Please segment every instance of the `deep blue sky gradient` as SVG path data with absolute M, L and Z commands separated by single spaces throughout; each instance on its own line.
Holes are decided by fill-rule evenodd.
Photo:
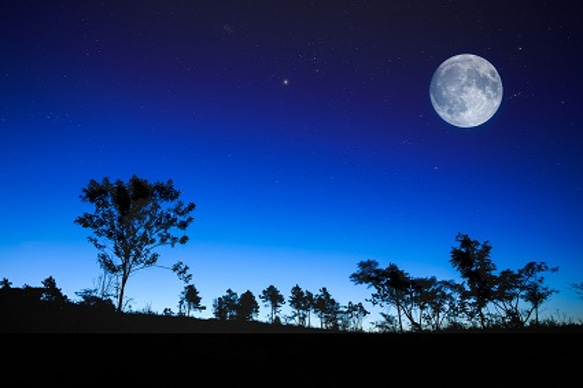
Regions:
M 315 293 L 326 286 L 339 303 L 362 302 L 370 309 L 370 290 L 348 281 L 360 260 L 375 259 L 384 267 L 393 262 L 411 275 L 460 280 L 448 261 L 458 231 L 493 245 L 492 258 L 498 269 L 518 269 L 534 259 L 560 268 L 546 278 L 549 285 L 560 290 L 545 307 L 545 313 L 583 319 L 583 304 L 570 285 L 583 280 L 583 158 L 581 50 L 582 27 L 571 2 L 541 2 L 518 7 L 507 2 L 265 1 L 7 1 L 0 6 L 0 147 L 0 274 L 16 286 L 35 285 L 52 275 L 67 296 L 75 300 L 75 292 L 91 287 L 100 272 L 94 248 L 86 240 L 88 233 L 72 221 L 90 208 L 78 198 L 90 179 L 128 179 L 133 173 L 153 181 L 172 179 L 185 200 L 197 203 L 188 245 L 163 252 L 161 265 L 183 260 L 190 267 L 209 317 L 213 299 L 223 295 L 228 287 L 240 294 L 249 289 L 257 296 L 272 283 L 287 297 L 295 283 Z M 432 73 L 446 58 L 461 53 L 476 53 L 491 62 L 500 73 L 505 90 L 501 108 L 490 121 L 472 130 L 447 125 L 431 108 L 428 89 Z M 127 286 L 135 311 L 147 306 L 161 313 L 165 306 L 175 310 L 183 285 L 169 270 L 138 271 Z

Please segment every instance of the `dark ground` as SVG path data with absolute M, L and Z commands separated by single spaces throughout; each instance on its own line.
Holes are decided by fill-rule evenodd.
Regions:
M 176 385 L 172 381 L 199 383 L 204 380 L 206 386 L 263 385 L 269 375 L 277 376 L 279 382 L 263 386 L 286 385 L 312 386 L 355 385 L 359 386 L 379 385 L 383 387 L 400 386 L 404 377 L 415 387 L 427 383 L 437 386 L 479 386 L 512 387 L 549 385 L 554 387 L 577 386 L 583 359 L 583 326 L 573 325 L 534 330 L 460 332 L 440 333 L 370 333 L 338 332 L 256 322 L 237 322 L 142 314 L 97 313 L 91 309 L 76 307 L 67 311 L 51 309 L 42 311 L 22 310 L 0 311 L 0 335 L 4 357 L 1 365 L 6 377 L 12 373 L 20 379 L 53 377 L 60 386 L 64 379 L 75 385 L 94 379 L 114 382 L 116 373 L 135 384 L 148 384 L 163 380 L 165 385 Z M 44 376 L 33 371 L 39 368 L 52 371 Z M 564 384 L 560 380 L 567 378 L 574 383 Z
M 112 385 L 131 384 L 136 386 L 153 384 L 220 387 L 243 386 L 284 386 L 331 387 L 335 386 L 380 387 L 406 386 L 467 387 L 575 387 L 579 385 L 583 347 L 580 332 L 574 333 L 499 334 L 492 333 L 418 334 L 328 333 L 117 333 L 22 333 L 2 334 L 4 353 L 12 356 L 3 362 L 5 381 L 11 381 L 7 376 L 14 372 L 19 379 L 39 377 L 38 370 L 48 370 L 53 383 L 74 386 L 89 381 Z

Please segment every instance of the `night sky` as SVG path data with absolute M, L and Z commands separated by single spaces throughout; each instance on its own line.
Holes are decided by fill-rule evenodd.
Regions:
M 378 320 L 377 310 L 365 301 L 373 290 L 349 281 L 360 260 L 375 259 L 382 268 L 394 263 L 414 277 L 461 280 L 449 261 L 458 231 L 492 245 L 492 259 L 499 270 L 522 268 L 528 261 L 543 261 L 560 271 L 546 275 L 546 284 L 559 290 L 543 308 L 546 315 L 583 319 L 583 303 L 570 284 L 583 281 L 583 211 L 582 26 L 580 14 L 569 1 L 535 1 L 519 7 L 508 1 L 44 1 L 4 0 L 0 6 L 0 277 L 9 279 L 13 287 L 38 286 L 51 275 L 68 298 L 78 300 L 76 292 L 92 287 L 100 272 L 95 248 L 86 240 L 90 232 L 73 223 L 75 218 L 93 209 L 78 198 L 91 179 L 127 180 L 134 174 L 152 181 L 173 180 L 183 200 L 197 203 L 187 245 L 161 251 L 160 265 L 169 265 L 181 259 L 189 266 L 206 311 L 194 316 L 211 317 L 213 300 L 231 289 L 240 294 L 250 289 L 261 303 L 260 320 L 267 320 L 268 311 L 257 297 L 272 284 L 288 298 L 294 284 L 315 294 L 324 286 L 340 304 L 362 302 L 372 313 L 369 320 Z M 462 52 L 482 56 L 497 68 L 505 88 L 501 107 L 490 120 L 476 128 L 462 129 L 441 120 L 430 104 L 429 87 L 434 70 L 446 59 Z M 133 310 L 171 308 L 175 313 L 183 284 L 170 270 L 150 269 L 135 273 L 126 288 Z

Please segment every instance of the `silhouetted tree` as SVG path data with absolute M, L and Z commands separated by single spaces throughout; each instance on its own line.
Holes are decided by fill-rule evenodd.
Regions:
M 215 299 L 213 303 L 213 313 L 216 318 L 220 320 L 232 320 L 236 319 L 237 315 L 237 310 L 239 302 L 238 294 L 229 288 L 224 295 Z
M 404 325 L 403 318 L 405 318 L 412 330 L 420 331 L 428 329 L 439 330 L 446 321 L 451 322 L 453 317 L 460 312 L 460 306 L 458 302 L 458 297 L 462 288 L 453 281 L 439 281 L 434 277 L 412 277 L 392 262 L 385 268 L 379 268 L 378 262 L 374 260 L 358 262 L 358 270 L 350 276 L 351 280 L 357 284 L 365 284 L 376 289 L 369 301 L 382 307 L 394 307 L 397 312 L 396 316 L 385 314 L 381 316 L 391 320 L 387 323 L 387 327 L 393 327 L 396 321 L 399 331 L 404 331 Z M 385 327 L 380 323 L 376 323 L 377 327 Z
M 259 305 L 257 302 L 255 297 L 251 291 L 247 290 L 239 297 L 236 311 L 237 313 L 236 318 L 240 321 L 250 321 L 254 320 L 257 316 L 259 312 Z
M 528 282 L 527 281 L 526 292 L 523 296 L 523 300 L 531 304 L 535 314 L 535 324 L 539 325 L 539 314 L 540 306 L 549 299 L 551 295 L 560 292 L 556 289 L 552 289 L 543 284 L 545 278 L 541 277 L 536 277 Z M 535 269 L 536 272 L 544 272 L 548 271 L 553 272 L 557 272 L 559 267 L 548 267 L 544 262 L 538 263 L 532 262 L 526 265 L 532 264 L 536 266 L 540 265 L 541 270 Z M 528 314 L 527 319 L 530 314 Z
M 57 287 L 55 279 L 50 275 L 49 277 L 42 281 L 44 287 L 44 291 L 41 300 L 45 301 L 59 304 L 63 304 L 68 301 L 67 295 L 62 294 L 61 289 Z
M 291 289 L 291 294 L 289 298 L 289 304 L 292 309 L 292 318 L 295 318 L 298 325 L 306 326 L 306 322 L 307 314 L 312 307 L 307 305 L 311 303 L 306 296 L 306 294 L 302 288 L 297 284 Z
M 311 313 L 314 309 L 315 302 L 315 298 L 314 294 L 310 291 L 309 290 L 305 290 L 305 303 L 303 306 L 306 318 L 307 318 L 307 327 L 311 327 Z
M 494 272 L 496 268 L 490 257 L 492 247 L 487 240 L 481 244 L 479 241 L 471 239 L 468 235 L 459 233 L 456 237 L 459 247 L 452 247 L 450 263 L 460 274 L 465 281 L 467 289 L 464 295 L 469 302 L 471 313 L 475 313 L 479 318 L 481 327 L 485 328 L 488 324 L 485 312 L 485 309 L 492 300 L 496 278 Z
M 402 318 L 403 316 L 407 317 L 414 327 L 420 329 L 420 324 L 413 315 L 413 296 L 414 286 L 408 274 L 400 269 L 396 264 L 392 263 L 385 269 L 379 268 L 377 260 L 366 260 L 358 263 L 358 270 L 350 275 L 350 279 L 356 284 L 365 284 L 369 287 L 373 287 L 375 291 L 371 296 L 370 302 L 381 307 L 388 307 L 393 306 L 397 311 L 397 318 L 400 331 L 404 330 Z
M 547 271 L 554 272 L 558 271 L 558 267 L 549 267 L 545 262 L 532 262 L 528 263 L 522 268 L 515 272 L 509 269 L 502 271 L 497 278 L 493 303 L 504 312 L 503 319 L 506 325 L 513 327 L 524 327 L 533 312 L 535 315 L 535 323 L 539 324 L 539 311 L 540 305 L 546 301 L 550 296 L 559 291 L 549 288 L 544 285 L 544 277 L 539 275 L 540 274 Z M 525 309 L 521 309 L 521 300 L 531 306 Z
M 213 315 L 219 320 L 227 320 L 228 318 L 228 311 L 227 309 L 228 307 L 224 299 L 224 297 L 218 297 L 213 300 Z
M 2 280 L 0 280 L 0 289 L 3 288 L 10 288 L 12 284 L 12 282 L 10 282 L 8 278 L 2 278 Z
M 350 316 L 352 321 L 352 325 L 353 329 L 360 331 L 363 329 L 362 324 L 365 317 L 371 313 L 367 310 L 362 303 L 361 301 L 356 304 L 352 304 L 352 308 L 350 312 Z
M 434 277 L 418 278 L 412 277 L 392 263 L 385 269 L 380 268 L 375 260 L 359 261 L 357 271 L 349 276 L 355 284 L 364 284 L 375 289 L 369 301 L 382 307 L 391 306 L 397 310 L 397 315 L 381 314 L 387 320 L 386 324 L 376 323 L 377 328 L 384 330 L 393 327 L 396 321 L 400 331 L 403 331 L 403 317 L 407 319 L 412 330 L 440 330 L 447 327 L 457 329 L 476 324 L 476 317 L 482 329 L 493 324 L 517 327 L 523 327 L 529 319 L 531 314 L 535 314 L 535 323 L 539 322 L 539 307 L 556 291 L 544 285 L 544 279 L 540 274 L 547 271 L 556 272 L 558 267 L 551 268 L 544 262 L 530 262 L 517 271 L 505 270 L 498 275 L 494 272 L 496 268 L 490 257 L 491 247 L 487 241 L 483 244 L 459 233 L 456 239 L 460 244 L 460 248 L 452 248 L 450 262 L 460 272 L 466 283 L 460 284 L 453 281 L 439 281 Z M 490 307 L 494 308 L 497 312 L 490 312 Z
M 463 288 L 458 284 L 451 280 L 438 280 L 434 277 L 425 279 L 426 283 L 423 297 L 427 310 L 423 315 L 424 322 L 428 325 L 431 330 L 440 330 L 444 325 L 448 325 L 457 321 L 460 311 L 458 301 Z
M 316 313 L 320 319 L 321 327 L 322 328 L 330 329 L 339 327 L 337 320 L 340 308 L 339 303 L 333 298 L 329 292 L 326 287 L 322 287 L 317 294 L 314 299 L 314 309 Z
M 173 230 L 185 231 L 194 219 L 189 214 L 196 208 L 193 202 L 185 204 L 179 198 L 181 192 L 174 188 L 173 181 L 151 183 L 134 175 L 127 183 L 120 180 L 112 182 L 106 177 L 100 183 L 92 179 L 79 198 L 95 206 L 94 213 L 85 213 L 74 222 L 93 231 L 93 235 L 88 238 L 98 251 L 98 261 L 106 273 L 114 275 L 120 279 L 117 307 L 118 312 L 122 310 L 125 287 L 130 276 L 139 270 L 157 265 L 159 253 L 155 252 L 156 248 L 163 246 L 173 247 L 177 244 L 184 244 L 189 240 L 187 235 L 175 236 Z M 185 282 L 189 282 L 188 267 L 179 261 L 170 268 Z
M 186 316 L 190 316 L 190 310 L 198 311 L 202 311 L 206 309 L 206 307 L 201 305 L 202 298 L 199 296 L 199 292 L 194 285 L 187 285 L 182 292 L 180 297 L 179 304 L 179 311 L 187 310 L 185 312 Z
M 399 296 L 398 300 L 403 314 L 408 320 L 411 325 L 412 329 L 420 331 L 424 330 L 423 323 L 423 318 L 429 307 L 429 299 L 430 295 L 429 290 L 433 282 L 434 278 L 412 277 L 407 273 L 399 269 L 395 265 L 391 269 L 390 275 L 394 274 L 398 277 L 394 280 L 391 275 L 388 283 L 393 286 L 395 290 L 395 294 Z
M 345 308 L 341 308 L 340 313 L 341 318 L 340 321 L 341 322 L 340 327 L 343 330 L 347 330 L 362 331 L 362 322 L 365 316 L 369 314 L 369 313 L 360 302 L 356 304 L 350 301 Z
M 266 306 L 270 307 L 270 323 L 274 323 L 277 317 L 281 307 L 286 303 L 284 297 L 276 287 L 271 285 L 263 290 L 259 298 L 263 301 Z

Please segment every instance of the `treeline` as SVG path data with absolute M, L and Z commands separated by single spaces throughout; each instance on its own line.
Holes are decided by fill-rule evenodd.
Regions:
M 356 303 L 350 302 L 346 305 L 342 305 L 334 299 L 326 287 L 322 287 L 316 294 L 301 288 L 297 283 L 292 289 L 288 300 L 273 284 L 261 291 L 259 298 L 270 311 L 268 323 L 273 324 L 291 324 L 304 327 L 312 327 L 312 314 L 319 318 L 319 328 L 324 329 L 329 329 L 349 331 L 362 331 L 363 318 L 369 313 L 360 302 Z M 212 310 L 214 317 L 219 320 L 250 321 L 257 320 L 260 306 L 255 295 L 249 289 L 240 295 L 236 292 L 229 288 L 224 295 L 213 300 Z M 200 305 L 200 298 L 196 289 L 193 285 L 188 285 L 182 294 L 179 303 L 179 315 L 184 314 L 189 315 L 190 311 L 204 309 L 205 307 Z M 292 311 L 289 316 L 281 316 L 281 307 L 288 303 Z M 166 310 L 167 314 L 172 312 Z
M 240 295 L 229 288 L 224 295 L 213 300 L 212 310 L 215 321 L 230 321 L 238 323 L 260 322 L 258 318 L 260 307 L 258 299 L 269 308 L 269 318 L 267 324 L 300 327 L 310 329 L 314 328 L 313 315 L 319 319 L 318 329 L 341 331 L 363 331 L 362 323 L 365 316 L 369 313 L 362 304 L 349 302 L 346 306 L 340 304 L 332 296 L 326 287 L 322 287 L 316 295 L 296 284 L 292 289 L 288 300 L 273 284 L 264 289 L 257 299 L 249 289 Z M 120 315 L 124 313 L 116 309 L 113 295 L 109 297 L 100 296 L 97 289 L 86 289 L 76 293 L 81 298 L 77 301 L 70 300 L 58 287 L 55 279 L 50 276 L 42 281 L 42 287 L 32 287 L 26 284 L 21 288 L 14 288 L 8 278 L 3 278 L 0 283 L 0 321 L 7 321 L 16 316 L 33 319 L 35 313 L 65 314 L 72 311 L 70 307 L 74 305 L 103 316 Z M 194 285 L 188 284 L 179 296 L 177 314 L 167 307 L 163 310 L 162 315 L 168 317 L 180 317 L 193 318 L 192 313 L 205 310 L 199 292 Z M 287 302 L 293 312 L 288 316 L 281 315 L 281 309 Z M 157 313 L 146 309 L 140 314 L 157 315 Z
M 170 267 L 158 266 L 159 253 L 156 248 L 186 244 L 190 240 L 186 232 L 194 219 L 191 215 L 195 208 L 194 202 L 183 202 L 172 181 L 152 183 L 134 175 L 127 182 L 105 178 L 100 182 L 91 179 L 79 198 L 94 209 L 74 219 L 76 224 L 91 231 L 88 241 L 97 249 L 97 260 L 104 273 L 97 286 L 77 293 L 81 300 L 76 304 L 62 294 L 52 277 L 45 279 L 41 288 L 12 289 L 9 279 L 3 279 L 0 288 L 0 306 L 3 316 L 34 306 L 56 310 L 74 304 L 92 311 L 123 313 L 127 308 L 126 287 L 130 276 L 143 269 L 155 267 L 172 270 L 185 285 L 178 302 L 178 313 L 174 314 L 168 307 L 162 315 L 189 318 L 192 313 L 206 309 L 189 273 L 189 266 L 179 261 Z M 390 332 L 413 332 L 502 328 L 520 329 L 549 323 L 540 320 L 541 307 L 557 291 L 545 285 L 544 273 L 558 271 L 558 267 L 550 267 L 544 262 L 528 262 L 522 269 L 498 271 L 490 256 L 491 247 L 488 241 L 482 243 L 462 233 L 455 237 L 460 246 L 452 247 L 450 264 L 459 272 L 462 282 L 439 280 L 434 277 L 413 277 L 393 263 L 382 269 L 374 259 L 358 262 L 356 271 L 348 277 L 357 285 L 365 285 L 373 290 L 367 301 L 384 309 L 380 320 L 373 323 L 373 331 Z M 231 289 L 213 301 L 212 312 L 218 322 L 256 322 L 259 312 L 259 300 L 270 309 L 269 325 L 289 324 L 296 327 L 313 328 L 312 317 L 318 317 L 320 330 L 361 331 L 363 319 L 369 313 L 360 302 L 340 305 L 324 286 L 315 294 L 295 284 L 287 298 L 273 285 L 268 286 L 256 297 L 249 289 L 240 295 Z M 287 301 L 293 313 L 286 317 L 281 315 L 281 308 Z M 583 283 L 572 285 L 579 291 L 583 290 Z
M 517 329 L 554 326 L 568 323 L 540 317 L 541 306 L 559 291 L 546 286 L 543 274 L 557 272 L 559 267 L 550 267 L 544 262 L 529 262 L 518 270 L 506 269 L 498 272 L 490 254 L 492 248 L 488 241 L 482 243 L 461 233 L 455 238 L 459 245 L 450 250 L 450 263 L 460 274 L 462 282 L 439 280 L 434 277 L 413 277 L 393 263 L 382 269 L 376 260 L 365 260 L 358 263 L 356 271 L 349 276 L 352 282 L 358 285 L 365 285 L 374 291 L 366 301 L 385 309 L 380 314 L 380 320 L 373 322 L 372 332 L 435 332 L 457 330 Z M 261 303 L 269 310 L 267 324 L 340 331 L 364 331 L 363 320 L 369 313 L 361 302 L 341 305 L 324 286 L 315 294 L 295 284 L 287 297 L 274 285 L 267 286 L 257 297 L 249 290 L 239 294 L 230 288 L 224 294 L 213 300 L 212 313 L 216 321 L 257 322 Z M 104 313 L 122 313 L 113 302 L 118 299 L 119 286 L 115 286 L 115 277 L 110 282 L 100 281 L 102 288 L 86 289 L 76 293 L 81 300 L 73 303 L 57 286 L 54 278 L 50 277 L 42 281 L 43 287 L 38 288 L 27 286 L 21 289 L 14 289 L 5 277 L 0 283 L 0 306 L 5 314 L 33 305 L 48 304 L 56 306 L 74 303 Z M 206 310 L 198 289 L 192 284 L 187 284 L 179 296 L 177 314 L 167 307 L 161 315 L 191 318 L 197 312 Z M 292 314 L 282 316 L 281 308 L 287 304 Z M 572 285 L 580 292 L 582 285 Z M 153 315 L 158 314 L 149 310 L 143 312 Z M 315 316 L 319 323 L 312 321 Z
M 559 268 L 549 266 L 543 261 L 530 261 L 517 270 L 510 269 L 498 270 L 491 257 L 492 247 L 488 241 L 482 242 L 472 239 L 466 234 L 459 233 L 456 237 L 457 246 L 451 247 L 449 263 L 459 272 L 462 281 L 440 280 L 435 277 L 414 277 L 392 262 L 385 268 L 381 268 L 376 260 L 365 260 L 357 263 L 357 270 L 349 276 L 351 281 L 358 285 L 365 285 L 373 290 L 368 302 L 383 308 L 378 321 L 373 322 L 373 331 L 382 332 L 429 332 L 468 330 L 519 329 L 561 325 L 568 323 L 541 317 L 542 306 L 558 291 L 545 285 L 545 274 L 558 272 Z M 296 284 L 287 300 L 293 313 L 286 320 L 298 326 L 309 327 L 312 314 L 319 318 L 320 328 L 361 331 L 364 317 L 370 314 L 361 303 L 350 302 L 345 306 L 340 306 L 324 286 L 316 295 L 302 289 Z M 228 292 L 214 301 L 213 312 L 216 319 L 241 320 L 255 319 L 259 306 L 253 294 L 249 290 L 240 296 L 229 288 Z M 273 285 L 262 291 L 260 298 L 271 310 L 269 323 L 280 323 L 279 311 L 286 299 Z M 196 291 L 191 290 L 183 294 L 180 305 L 200 307 Z M 574 284 L 573 288 L 580 292 L 583 288 L 583 284 Z M 189 302 L 188 294 L 196 297 Z

